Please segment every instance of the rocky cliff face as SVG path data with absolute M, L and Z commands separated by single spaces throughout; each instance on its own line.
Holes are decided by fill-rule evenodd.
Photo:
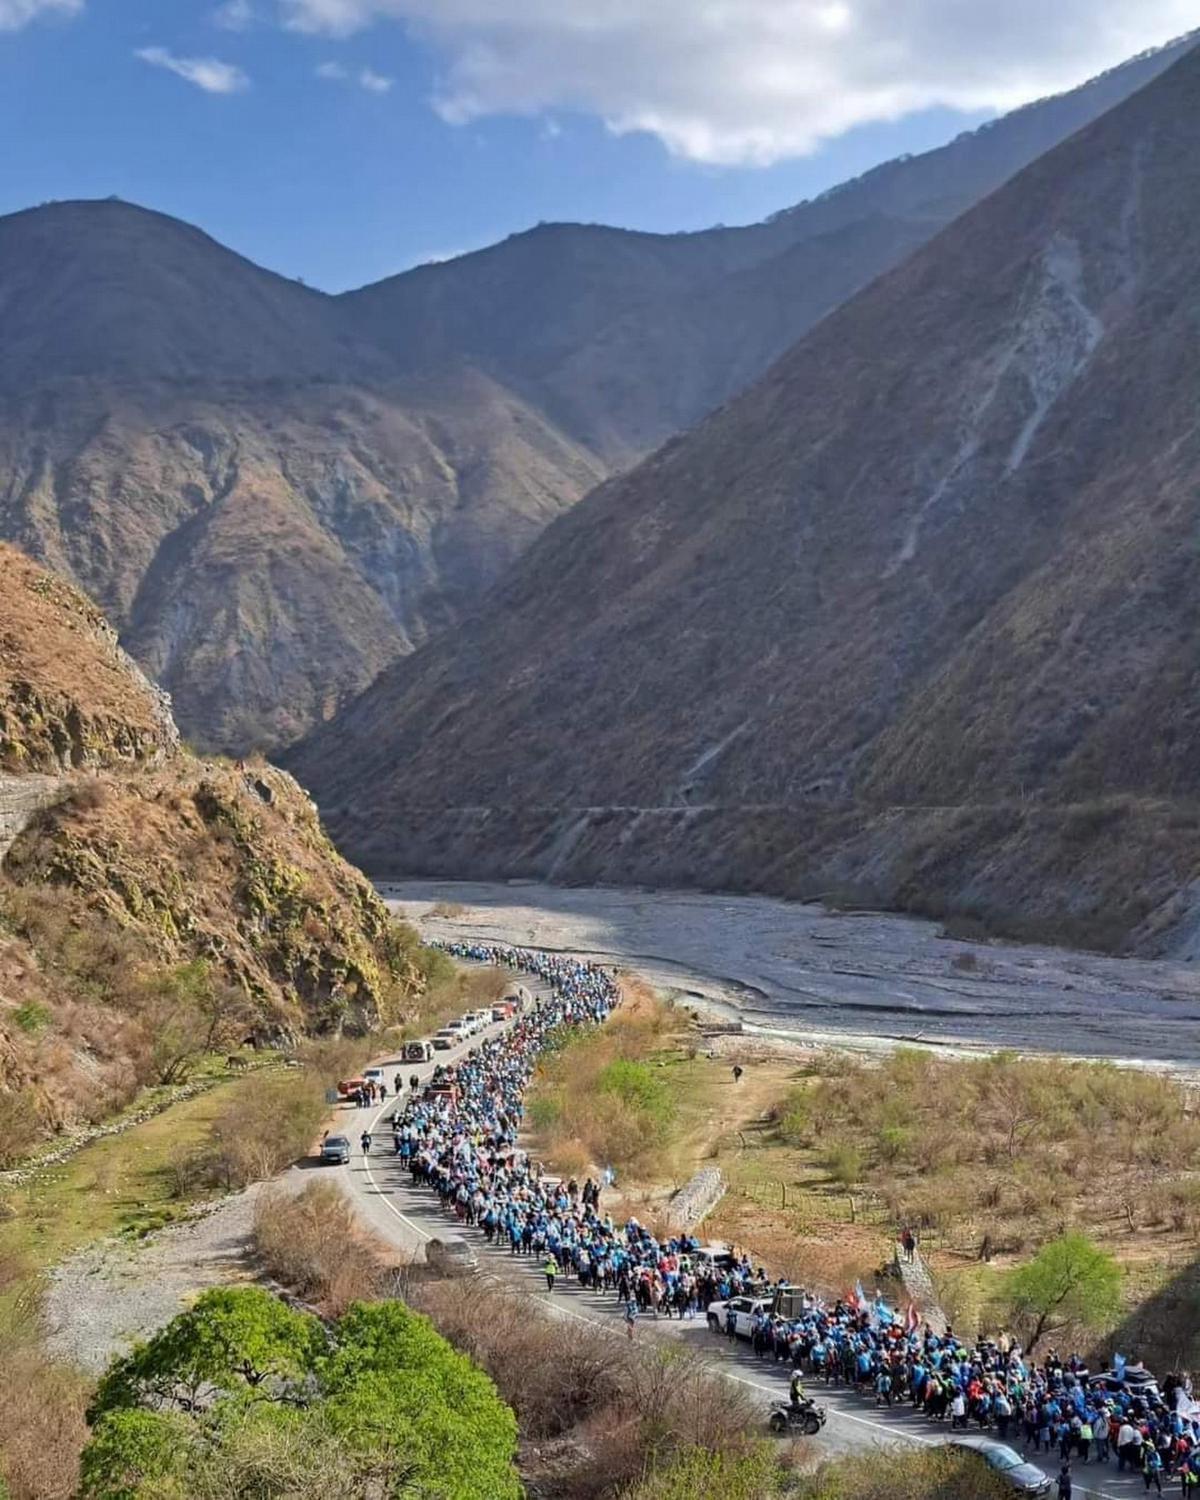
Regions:
M 99 1115 L 151 1079 L 157 1037 L 195 1024 L 194 1006 L 217 997 L 225 1018 L 213 1036 L 235 1042 L 249 1032 L 266 1041 L 371 1028 L 395 1019 L 424 987 L 413 938 L 393 925 L 369 883 L 333 851 L 310 801 L 290 777 L 263 762 L 202 761 L 181 746 L 165 700 L 117 645 L 115 635 L 89 600 L 12 549 L 0 546 L 0 971 L 0 1117 L 49 1126 Z
M 1200 460 L 1195 398 L 1200 340 L 1193 251 L 1200 222 L 1200 53 L 1192 53 L 1134 98 L 1024 172 L 901 267 L 827 318 L 747 394 L 552 526 L 473 621 L 391 672 L 293 762 L 321 799 L 344 846 L 379 872 L 409 868 L 404 833 L 409 809 L 427 832 L 439 811 L 461 832 L 465 808 L 551 810 L 565 832 L 554 859 L 560 879 L 578 870 L 570 818 L 611 820 L 610 879 L 634 834 L 616 834 L 634 810 L 721 819 L 727 868 L 776 889 L 799 851 L 773 839 L 749 862 L 735 852 L 739 819 L 749 845 L 771 827 L 800 827 L 804 808 L 838 812 L 877 832 L 878 865 L 888 863 L 889 810 L 1018 806 L 1083 807 L 1069 834 L 1076 853 L 1102 862 L 1077 889 L 1076 905 L 1111 913 L 1130 872 L 1099 802 L 1114 796 L 1176 801 L 1172 870 L 1185 871 L 1194 853 L 1194 571 Z M 951 830 L 934 819 L 925 864 L 946 853 Z M 477 827 L 484 849 L 503 818 Z M 1122 896 L 1119 924 L 1136 925 Z
M 188 225 L 119 202 L 59 203 L 0 219 L 0 533 L 96 598 L 139 662 L 170 691 L 185 735 L 199 745 L 237 752 L 282 746 L 321 722 L 389 665 L 458 619 L 545 527 L 605 476 L 637 459 L 749 383 L 815 322 L 1037 156 L 1168 66 L 1170 49 L 921 157 L 896 162 L 760 225 L 677 235 L 639 235 L 600 226 L 548 225 L 447 265 L 426 267 L 337 299 L 257 268 Z

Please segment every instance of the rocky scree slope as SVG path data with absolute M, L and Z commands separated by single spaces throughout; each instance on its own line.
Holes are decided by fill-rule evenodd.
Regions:
M 1134 98 L 1036 163 L 913 257 L 821 323 L 750 392 L 555 523 L 465 627 L 395 668 L 292 761 L 316 793 L 343 848 L 377 872 L 537 873 L 566 878 L 645 878 L 649 867 L 711 882 L 811 894 L 854 884 L 887 901 L 1069 916 L 1124 938 L 1193 875 L 1197 853 L 1196 665 L 1199 469 L 1197 243 L 1200 219 L 1200 53 L 1192 52 Z
M 6 354 L 0 377 L 0 534 L 94 596 L 140 663 L 172 694 L 184 733 L 195 743 L 238 750 L 286 743 L 449 620 L 549 522 L 604 475 L 604 466 L 488 375 L 459 365 L 411 374 L 356 332 L 338 301 L 261 270 L 185 224 L 128 204 L 62 203 L 0 219 L 0 308 L 5 318 Z
M 8 547 L 0 547 L 0 793 L 16 803 L 33 787 L 0 865 L 0 1120 L 24 1134 L 101 1116 L 154 1077 L 162 1034 L 196 1026 L 189 1007 L 197 994 L 223 1017 L 212 1033 L 216 1045 L 233 1045 L 250 1031 L 267 1041 L 372 1027 L 395 1018 L 424 986 L 414 939 L 392 922 L 369 883 L 332 850 L 309 799 L 290 777 L 263 762 L 202 761 L 181 747 L 165 700 L 123 654 L 103 617 L 77 591 Z
M 172 693 L 181 727 L 193 743 L 237 752 L 283 746 L 328 717 L 387 666 L 457 620 L 545 526 L 608 474 L 627 465 L 749 383 L 813 323 L 1031 160 L 1166 68 L 1181 43 L 919 157 L 894 162 L 757 226 L 652 236 L 598 226 L 547 225 L 446 265 L 428 266 L 335 299 L 257 267 L 188 225 L 120 202 L 56 203 L 0 219 L 0 306 L 6 349 L 0 372 L 0 533 L 97 599 L 139 662 Z

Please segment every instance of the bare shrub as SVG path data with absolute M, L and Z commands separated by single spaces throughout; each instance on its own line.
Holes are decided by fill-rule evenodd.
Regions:
M 241 1090 L 228 1104 L 213 1123 L 211 1146 L 206 1157 L 209 1180 L 232 1190 L 272 1176 L 309 1151 L 327 1110 L 321 1081 L 306 1069 L 288 1075 L 262 1078 L 253 1089 Z
M 482 1366 L 517 1413 L 523 1438 L 534 1443 L 574 1436 L 587 1460 L 571 1477 L 568 1491 L 574 1500 L 604 1495 L 633 1482 L 676 1453 L 693 1448 L 731 1453 L 743 1452 L 759 1419 L 758 1404 L 740 1387 L 718 1375 L 703 1360 L 672 1350 L 632 1343 L 602 1327 L 566 1326 L 551 1317 L 530 1314 L 530 1299 L 516 1290 L 476 1286 L 468 1298 L 452 1282 L 420 1283 L 410 1293 L 415 1304 L 452 1343 Z
M 307 1300 L 318 1302 L 330 1316 L 339 1317 L 351 1303 L 382 1296 L 390 1281 L 383 1247 L 364 1233 L 351 1202 L 331 1183 L 313 1183 L 295 1197 L 278 1190 L 261 1195 L 255 1207 L 254 1242 L 269 1274 Z
M 84 1415 L 90 1391 L 87 1381 L 74 1370 L 47 1358 L 41 1346 L 41 1308 L 38 1292 L 27 1283 L 5 1298 L 0 1316 L 0 1378 L 5 1394 L 3 1438 L 0 1447 L 0 1473 L 13 1500 L 69 1500 L 76 1494 L 79 1475 L 79 1457 L 88 1435 Z

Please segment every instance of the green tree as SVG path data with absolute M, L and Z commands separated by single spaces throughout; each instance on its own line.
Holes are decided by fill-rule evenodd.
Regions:
M 338 1324 L 336 1345 L 320 1371 L 329 1415 L 336 1430 L 361 1454 L 394 1451 L 397 1463 L 406 1457 L 411 1488 L 452 1500 L 517 1500 L 522 1491 L 512 1466 L 517 1434 L 515 1415 L 500 1399 L 490 1378 L 450 1346 L 425 1319 L 396 1300 L 353 1306 Z
M 397 1302 L 354 1305 L 331 1331 L 257 1288 L 224 1288 L 205 1293 L 194 1306 L 109 1368 L 88 1415 L 94 1429 L 83 1458 L 82 1500 L 315 1500 L 334 1493 L 342 1500 L 411 1500 L 519 1500 L 521 1489 L 514 1467 L 517 1421 L 486 1376 L 450 1347 L 425 1319 Z
M 130 1354 L 115 1361 L 101 1382 L 88 1415 L 91 1422 L 110 1410 L 143 1406 L 192 1412 L 203 1410 L 217 1398 L 252 1389 L 265 1398 L 304 1400 L 304 1384 L 327 1343 L 326 1335 L 318 1319 L 295 1312 L 263 1289 L 245 1287 L 213 1289 L 204 1293 L 188 1311 L 176 1317 L 148 1342 L 136 1345 Z
M 1114 1259 L 1082 1234 L 1074 1231 L 1044 1246 L 1032 1261 L 1009 1272 L 1003 1284 L 1002 1307 L 1017 1327 L 1026 1332 L 1027 1348 L 1034 1349 L 1043 1337 L 1073 1326 L 1089 1330 L 1102 1328 L 1112 1321 L 1119 1307 L 1122 1271 Z

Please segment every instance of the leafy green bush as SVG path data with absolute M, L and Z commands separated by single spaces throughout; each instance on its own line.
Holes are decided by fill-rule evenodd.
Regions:
M 260 1500 L 265 1497 L 438 1495 L 439 1500 L 517 1500 L 522 1491 L 514 1467 L 517 1422 L 488 1377 L 450 1347 L 424 1318 L 397 1302 L 353 1305 L 331 1330 L 255 1287 L 212 1289 L 147 1342 L 113 1364 L 102 1381 L 88 1416 L 94 1430 L 82 1457 L 81 1500 Z
M 676 1112 L 674 1101 L 664 1081 L 656 1075 L 646 1063 L 619 1058 L 607 1064 L 599 1074 L 597 1085 L 602 1092 L 613 1094 L 628 1106 L 639 1111 L 657 1125 L 664 1126 L 671 1124 Z
M 842 1141 L 831 1145 L 825 1153 L 824 1164 L 832 1180 L 837 1184 L 844 1187 L 852 1187 L 862 1180 L 864 1161 L 862 1152 L 853 1143 Z
M 12 1019 L 19 1029 L 27 1034 L 35 1035 L 48 1027 L 52 1019 L 50 1009 L 40 1002 L 31 1000 L 19 1006 L 12 1012 Z

